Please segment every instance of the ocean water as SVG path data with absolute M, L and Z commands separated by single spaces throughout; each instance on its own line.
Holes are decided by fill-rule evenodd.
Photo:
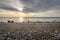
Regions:
M 32 18 L 26 18 L 25 21 L 28 20 L 33 22 L 34 21 L 46 22 L 60 22 L 60 17 L 34 17 Z
M 60 17 L 28 17 L 26 18 L 25 18 L 21 21 L 26 22 L 28 21 L 33 22 L 38 22 L 36 21 L 45 22 L 60 22 Z M 11 17 L 0 17 L 0 22 L 7 22 L 9 20 L 13 21 L 12 20 L 15 22 L 20 22 L 20 19 L 19 18 Z
M 7 22 L 8 20 L 18 22 L 18 19 L 20 18 L 14 17 L 0 17 L 0 22 Z

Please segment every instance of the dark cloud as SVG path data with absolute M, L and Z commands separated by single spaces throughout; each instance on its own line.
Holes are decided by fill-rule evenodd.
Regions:
M 17 4 L 15 3 L 16 2 L 16 0 L 14 0 L 15 2 L 12 2 L 12 0 L 0 0 L 0 9 L 8 10 L 8 11 L 15 11 L 16 12 L 16 11 L 20 11 L 14 7 Z M 11 3 L 13 3 L 13 5 Z M 13 6 L 14 5 L 14 6 Z
M 60 9 L 60 0 L 21 0 L 23 4 L 24 4 L 26 8 L 24 9 L 28 10 L 29 7 L 30 10 L 39 11 L 45 11 L 51 9 L 58 9 L 56 10 Z
M 0 10 L 1 9 L 12 11 L 20 11 L 10 6 L 4 5 L 2 6 L 0 6 Z
M 12 7 L 12 4 L 11 3 L 12 1 L 15 1 L 15 2 L 13 2 L 14 3 L 14 5 L 17 5 L 15 2 L 17 1 L 19 3 L 21 2 L 24 5 L 24 9 L 23 9 L 24 11 L 23 12 L 40 12 L 40 11 L 46 11 L 52 9 L 60 10 L 60 0 L 10 0 L 8 1 L 8 0 L 0 0 L 0 9 L 10 10 L 9 11 L 18 11 L 18 9 L 15 8 L 15 7 Z M 10 1 L 10 2 L 9 1 Z M 10 3 L 10 4 L 9 3 Z M 8 4 L 8 5 L 7 5 Z M 9 6 L 10 5 L 10 6 Z

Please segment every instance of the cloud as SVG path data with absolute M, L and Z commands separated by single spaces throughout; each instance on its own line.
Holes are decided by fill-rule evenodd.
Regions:
M 12 7 L 6 5 L 2 5 L 1 7 L 0 5 L 0 9 L 2 9 L 10 11 L 20 11 Z
M 12 11 L 21 11 L 18 9 L 23 7 L 22 6 L 19 1 L 20 0 L 0 0 L 0 9 L 2 9 Z
M 23 12 L 41 12 L 42 11 L 43 12 L 49 10 L 60 10 L 60 0 L 0 0 L 0 9 L 3 9 L 11 11 L 20 11 L 19 8 L 23 8 Z
M 25 6 L 26 8 L 24 9 L 28 10 L 29 7 L 30 10 L 39 11 L 45 11 L 53 9 L 57 9 L 58 10 L 59 9 L 60 11 L 60 0 L 21 0 L 19 1 L 23 1 L 22 2 Z

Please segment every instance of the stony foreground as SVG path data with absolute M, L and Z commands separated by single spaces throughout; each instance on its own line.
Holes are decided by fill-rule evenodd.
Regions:
M 60 40 L 60 23 L 0 23 L 0 40 Z

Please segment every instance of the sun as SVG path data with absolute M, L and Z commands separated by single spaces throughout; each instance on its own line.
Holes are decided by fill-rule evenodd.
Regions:
M 23 10 L 23 8 L 18 8 L 18 10 L 22 12 Z

